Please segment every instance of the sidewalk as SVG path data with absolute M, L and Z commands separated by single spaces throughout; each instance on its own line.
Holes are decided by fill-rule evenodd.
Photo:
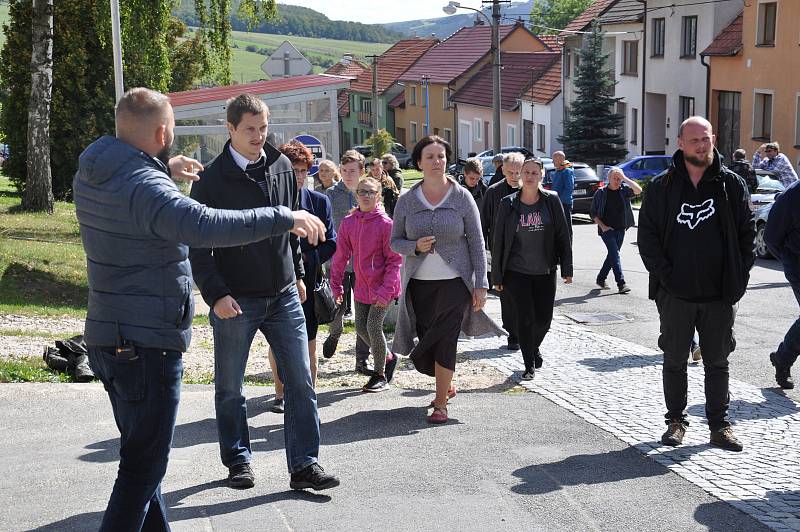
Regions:
M 768 530 L 800 530 L 800 456 L 796 447 L 800 417 L 797 405 L 776 393 L 731 381 L 732 417 L 746 451 L 732 454 L 708 446 L 702 406 L 702 368 L 690 367 L 690 426 L 685 446 L 672 450 L 657 443 L 664 429 L 659 353 L 557 319 L 543 347 L 545 365 L 533 381 L 506 394 L 490 390 L 459 394 L 451 403 L 449 424 L 430 427 L 424 417 L 431 392 L 396 388 L 374 396 L 351 389 L 322 389 L 318 393 L 322 426 L 321 463 L 343 480 L 339 488 L 318 494 L 289 491 L 283 446 L 282 417 L 266 410 L 273 390 L 258 386 L 247 391 L 257 484 L 253 490 L 235 491 L 224 486 L 226 472 L 219 462 L 213 408 L 213 386 L 185 386 L 164 491 L 175 531 L 354 530 L 377 528 L 392 530 Z M 4 451 L 0 456 L 0 501 L 6 509 L 0 517 L 0 530 L 96 530 L 116 474 L 118 433 L 101 385 L 27 385 L 0 386 L 0 438 Z M 497 350 L 500 339 L 463 339 L 461 348 L 518 380 L 522 367 L 520 354 Z M 497 301 L 492 299 L 489 312 L 496 314 Z

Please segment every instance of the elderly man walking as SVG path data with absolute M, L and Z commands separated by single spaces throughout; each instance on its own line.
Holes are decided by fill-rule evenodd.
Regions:
M 666 417 L 667 430 L 660 439 L 664 445 L 676 446 L 681 444 L 688 425 L 685 412 L 687 404 L 687 349 L 697 328 L 704 363 L 706 411 L 710 432 L 710 444 L 732 451 L 742 451 L 742 445 L 734 435 L 728 420 L 729 394 L 729 376 L 728 357 L 735 347 L 733 328 L 737 303 L 746 291 L 750 269 L 755 261 L 754 246 L 755 226 L 747 189 L 743 179 L 724 167 L 714 146 L 715 139 L 711 125 L 705 118 L 694 116 L 681 123 L 678 136 L 678 148 L 668 169 L 651 182 L 639 215 L 638 245 L 641 257 L 650 274 L 649 297 L 655 300 L 660 319 L 659 347 L 664 351 L 663 386 L 667 410 Z

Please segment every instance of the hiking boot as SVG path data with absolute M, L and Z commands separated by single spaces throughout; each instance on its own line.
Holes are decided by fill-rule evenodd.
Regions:
M 686 432 L 686 426 L 685 422 L 679 419 L 672 419 L 667 422 L 668 428 L 661 438 L 661 443 L 668 446 L 673 446 L 673 447 L 681 445 Z
M 539 353 L 538 349 L 534 355 L 534 367 L 535 369 L 539 369 L 542 367 L 543 363 L 543 359 L 540 352 Z
M 242 463 L 231 466 L 229 470 L 228 482 L 230 487 L 236 489 L 248 489 L 254 487 L 254 474 L 248 463 Z
M 606 280 L 597 280 L 596 282 L 597 286 L 601 289 L 608 289 L 610 288 Z
M 710 445 L 718 447 L 727 450 L 738 452 L 743 451 L 743 446 L 734 435 L 731 427 L 728 426 L 716 431 L 712 431 L 710 437 Z
M 328 336 L 323 344 L 323 357 L 327 359 L 332 357 L 335 353 L 338 345 L 338 338 L 334 338 L 333 336 Z
M 323 468 L 316 462 L 298 472 L 291 474 L 290 485 L 291 489 L 299 490 L 310 488 L 317 491 L 337 487 L 340 483 L 339 479 L 332 475 L 325 473 Z
M 385 368 L 385 375 L 387 383 L 391 383 L 399 360 L 399 356 L 394 353 L 389 353 L 390 358 L 387 357 Z
M 368 381 L 362 388 L 363 392 L 375 393 L 383 391 L 388 389 L 388 383 L 386 377 L 375 374 Z
M 535 370 L 533 369 L 527 369 L 522 375 L 521 379 L 525 381 L 529 381 L 534 379 L 535 375 Z
M 624 283 L 618 286 L 618 293 L 621 294 L 626 294 L 630 292 L 632 290 Z
M 82 383 L 90 382 L 94 380 L 95 376 L 89 365 L 88 355 L 80 355 L 72 358 L 70 361 L 70 371 L 75 381 Z
M 355 371 L 365 376 L 371 376 L 375 375 L 374 369 L 370 363 L 366 360 L 356 360 Z
M 777 361 L 777 353 L 773 351 L 770 355 L 770 360 L 776 371 L 775 374 L 775 378 L 778 385 L 783 389 L 794 389 L 794 383 L 790 371 L 790 366 L 782 366 Z
M 270 408 L 270 411 L 276 413 L 284 413 L 285 409 L 284 408 L 284 398 L 275 398 Z

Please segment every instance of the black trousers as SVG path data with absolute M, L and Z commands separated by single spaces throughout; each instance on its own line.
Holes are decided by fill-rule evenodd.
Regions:
M 508 339 L 508 344 L 514 344 L 519 343 L 519 338 L 517 332 L 517 318 L 515 310 L 514 301 L 507 289 L 505 289 L 499 293 L 500 298 L 502 326 L 509 334 Z
M 685 419 L 688 383 L 687 372 L 687 345 L 691 344 L 695 328 L 698 332 L 705 375 L 704 383 L 706 404 L 706 415 L 710 430 L 715 431 L 730 425 L 727 419 L 729 403 L 729 369 L 728 356 L 735 348 L 733 329 L 736 306 L 720 301 L 697 303 L 673 297 L 661 289 L 657 295 L 656 302 L 660 318 L 659 346 L 664 353 L 663 386 L 667 411 L 665 418 L 670 419 Z
M 572 212 L 573 204 L 568 204 L 562 203 L 562 205 L 564 212 L 570 237 L 571 241 L 573 237 Z
M 526 369 L 534 369 L 534 358 L 551 325 L 556 291 L 556 272 L 540 275 L 529 275 L 507 270 L 503 275 L 504 283 L 503 294 L 507 294 L 513 302 L 515 313 L 515 329 L 518 336 Z

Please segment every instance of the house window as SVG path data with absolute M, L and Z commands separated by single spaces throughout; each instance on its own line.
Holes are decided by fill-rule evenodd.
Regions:
M 546 126 L 543 124 L 537 124 L 537 150 L 542 152 L 546 152 Z
M 575 57 L 574 62 L 575 74 L 577 75 L 579 67 L 580 67 L 580 50 L 575 50 Z
M 664 57 L 665 41 L 665 18 L 655 18 L 652 22 L 652 53 L 651 57 Z
M 632 107 L 631 112 L 631 136 L 630 143 L 634 145 L 638 144 L 638 109 Z
M 627 120 L 626 109 L 626 104 L 623 102 L 617 102 L 616 107 L 616 113 L 621 116 L 620 126 L 616 133 L 620 136 L 627 141 L 626 134 L 626 124 Z
M 681 58 L 694 58 L 696 54 L 697 26 L 697 16 L 684 16 L 682 20 L 681 47 Z
M 479 117 L 474 120 L 473 128 L 474 132 L 474 141 L 481 141 L 482 139 L 482 121 Z
M 715 124 L 716 141 L 715 145 L 720 152 L 727 158 L 732 157 L 733 152 L 740 147 L 741 115 L 741 93 L 730 91 L 715 91 L 718 113 L 717 124 Z
M 533 150 L 534 131 L 533 122 L 529 120 L 523 119 L 523 147 L 529 150 Z
M 679 111 L 680 123 L 681 123 L 688 118 L 695 115 L 695 99 L 692 97 L 679 96 Z
M 754 96 L 753 123 L 753 139 L 768 141 L 771 140 L 772 112 L 772 94 L 760 92 L 756 92 Z
M 757 35 L 756 44 L 759 46 L 775 46 L 776 22 L 777 2 L 765 2 L 758 5 L 758 14 Z
M 444 139 L 449 143 L 453 142 L 452 141 L 452 130 L 446 127 L 443 131 L 444 135 Z
M 410 96 L 409 101 L 409 105 L 414 106 L 418 105 L 417 104 L 417 86 L 413 85 L 412 84 L 409 88 L 410 92 L 409 93 Z
M 623 75 L 638 76 L 638 41 L 623 41 L 623 60 L 622 73 Z
M 414 144 L 418 141 L 418 132 L 417 128 L 418 124 L 415 122 L 410 122 L 410 127 L 411 143 Z
M 371 99 L 362 99 L 361 102 L 361 110 L 363 113 L 370 114 L 372 109 L 371 102 L 372 104 Z
M 442 108 L 445 110 L 452 108 L 452 103 L 450 102 L 450 98 L 452 95 L 452 91 L 448 88 L 444 88 L 443 91 L 443 103 Z
M 571 50 L 567 48 L 566 49 L 565 56 L 564 75 L 565 79 L 570 77 L 571 65 Z
M 507 143 L 513 147 L 516 143 L 516 127 L 512 125 L 507 125 Z

